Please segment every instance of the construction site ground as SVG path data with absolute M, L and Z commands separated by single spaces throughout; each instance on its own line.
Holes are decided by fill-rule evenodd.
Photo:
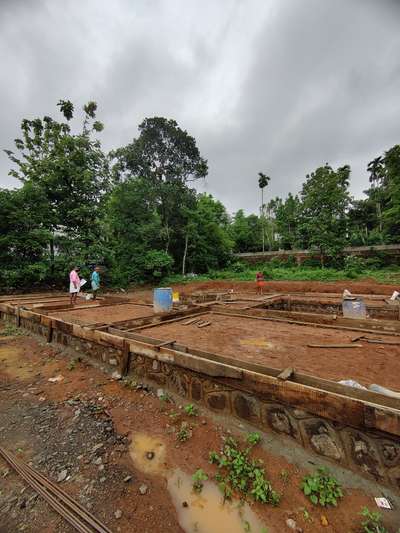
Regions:
M 201 467 L 212 479 L 216 468 L 208 463 L 209 452 L 221 448 L 222 438 L 232 434 L 245 440 L 247 428 L 235 420 L 213 417 L 205 411 L 191 418 L 182 408 L 182 400 L 157 396 L 157 390 L 137 382 L 116 381 L 100 370 L 90 365 L 71 349 L 47 343 L 44 339 L 15 330 L 0 336 L 0 445 L 60 485 L 114 531 L 219 533 L 226 530 L 227 520 L 239 515 L 230 532 L 249 531 L 275 533 L 290 531 L 288 523 L 296 523 L 297 531 L 355 533 L 362 531 L 360 512 L 365 505 L 372 511 L 378 510 L 373 496 L 383 496 L 382 490 L 372 483 L 342 472 L 345 496 L 336 508 L 314 507 L 298 488 L 304 475 L 319 466 L 318 457 L 299 454 L 290 442 L 277 444 L 272 433 L 254 453 L 264 460 L 269 480 L 282 497 L 279 506 L 253 504 L 238 515 L 231 505 L 221 506 L 221 497 L 209 481 L 203 497 L 194 496 L 191 491 L 191 475 Z M 400 345 L 364 345 L 360 348 L 342 349 L 309 348 L 308 344 L 351 343 L 355 332 L 207 313 L 200 317 L 211 324 L 203 328 L 180 321 L 158 325 L 136 332 L 163 341 L 176 341 L 188 346 L 279 369 L 293 367 L 298 371 L 330 380 L 353 379 L 367 386 L 374 383 L 398 390 Z M 72 528 L 39 498 L 4 461 L 0 458 L 0 533 L 19 531 L 36 532 L 73 532 Z M 117 322 L 152 316 L 152 295 L 152 289 L 140 289 L 124 294 L 131 302 L 95 308 L 90 301 L 85 309 L 45 311 L 50 316 L 83 325 Z M 336 283 L 268 282 L 265 292 L 321 297 L 340 299 L 338 295 L 346 288 L 355 294 L 362 294 L 375 305 L 385 305 L 384 301 L 397 287 L 368 282 Z M 221 293 L 232 290 L 244 298 L 256 299 L 255 283 L 221 282 L 198 282 L 172 287 L 183 299 L 198 293 Z M 400 522 L 399 509 L 381 512 L 389 532 L 396 532 Z M 191 427 L 191 437 L 184 443 L 176 438 L 182 421 Z M 53 306 L 69 302 L 66 294 L 54 297 Z M 240 311 L 245 305 L 240 302 L 233 304 L 232 310 Z M 208 521 L 198 516 L 203 510 Z M 387 334 L 385 340 L 397 339 Z
M 2 337 L 0 343 L 0 445 L 56 482 L 67 470 L 67 476 L 60 484 L 114 531 L 154 533 L 183 531 L 178 518 L 186 509 L 181 505 L 175 506 L 168 490 L 168 477 L 178 470 L 190 475 L 199 467 L 212 476 L 214 469 L 208 462 L 209 451 L 220 449 L 222 435 L 230 435 L 229 426 L 216 422 L 203 413 L 193 418 L 183 414 L 179 404 L 159 400 L 154 392 L 145 388 L 133 389 L 111 379 L 96 368 L 73 359 L 73 355 L 32 336 L 20 335 L 13 337 Z M 283 493 L 279 507 L 257 504 L 252 509 L 269 532 L 289 531 L 285 522 L 291 518 L 304 532 L 360 532 L 360 511 L 363 506 L 376 510 L 372 494 L 359 489 L 346 488 L 344 498 L 337 508 L 325 509 L 311 505 L 298 487 L 307 470 L 270 451 L 268 441 L 256 454 L 264 459 L 268 475 L 275 489 Z M 0 460 L 0 531 L 5 533 L 19 531 L 49 533 L 74 531 L 31 490 L 6 463 Z M 131 443 L 136 435 L 144 435 L 162 444 L 166 454 L 154 469 L 135 464 L 130 456 Z M 184 444 L 177 441 L 176 430 L 183 419 L 193 427 L 192 437 Z M 395 511 L 386 511 L 385 521 L 395 527 Z M 236 425 L 231 431 L 244 439 L 245 431 Z M 223 531 L 223 524 L 218 525 L 219 516 L 214 516 L 216 528 L 209 531 Z M 193 524 L 187 531 L 206 531 Z M 53 382 L 48 380 L 62 375 L 62 380 Z M 327 520 L 328 526 L 322 525 L 322 514 Z M 314 463 L 309 465 L 310 471 L 316 467 Z
M 291 367 L 300 372 L 335 381 L 350 379 L 356 380 L 365 386 L 376 383 L 389 388 L 398 388 L 400 371 L 400 345 L 380 345 L 364 343 L 353 343 L 361 347 L 348 348 L 309 348 L 307 344 L 350 344 L 356 333 L 337 329 L 327 329 L 310 326 L 263 321 L 248 317 L 225 316 L 216 314 L 206 314 L 201 316 L 202 320 L 211 322 L 209 326 L 200 329 L 195 324 L 185 325 L 181 321 L 141 330 L 141 333 L 164 341 L 173 340 L 191 347 L 230 356 L 237 361 L 248 361 L 279 369 Z M 397 341 L 398 337 L 386 336 L 385 340 Z

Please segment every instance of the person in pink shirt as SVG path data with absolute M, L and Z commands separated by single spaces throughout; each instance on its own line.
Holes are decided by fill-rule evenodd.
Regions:
M 70 294 L 70 302 L 73 306 L 76 302 L 78 292 L 79 294 L 80 286 L 79 267 L 76 266 L 70 273 L 69 277 L 70 279 L 70 286 L 69 290 Z

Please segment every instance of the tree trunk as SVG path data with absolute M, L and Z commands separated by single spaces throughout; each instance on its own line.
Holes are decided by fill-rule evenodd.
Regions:
M 189 235 L 190 234 L 186 233 L 185 240 L 185 245 L 183 257 L 182 266 L 182 274 L 183 276 L 185 275 L 186 263 L 187 253 L 188 245 Z
M 52 277 L 54 274 L 55 264 L 54 266 L 55 260 L 54 240 L 54 236 L 53 234 L 50 240 L 50 272 Z
M 166 236 L 167 236 L 165 252 L 167 253 L 169 252 L 170 238 L 170 230 L 168 225 L 165 226 L 166 230 Z
M 263 196 L 263 188 L 261 188 L 262 203 L 261 204 L 261 213 L 262 231 L 262 250 L 264 253 L 265 249 L 265 238 L 264 219 L 264 212 L 263 205 L 264 207 Z

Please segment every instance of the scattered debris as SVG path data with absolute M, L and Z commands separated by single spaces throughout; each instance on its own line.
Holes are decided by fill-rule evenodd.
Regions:
M 54 383 L 60 382 L 65 378 L 60 374 L 52 378 L 49 378 L 48 381 Z
M 145 495 L 148 491 L 148 488 L 146 484 L 142 484 L 139 488 L 139 492 L 141 495 Z
M 64 469 L 59 474 L 57 478 L 57 482 L 60 483 L 64 481 L 67 478 L 68 474 L 68 470 Z

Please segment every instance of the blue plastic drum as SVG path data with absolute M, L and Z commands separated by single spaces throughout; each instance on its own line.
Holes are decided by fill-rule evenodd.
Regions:
M 155 288 L 153 294 L 153 308 L 155 313 L 167 312 L 171 310 L 173 306 L 173 295 L 172 288 Z

